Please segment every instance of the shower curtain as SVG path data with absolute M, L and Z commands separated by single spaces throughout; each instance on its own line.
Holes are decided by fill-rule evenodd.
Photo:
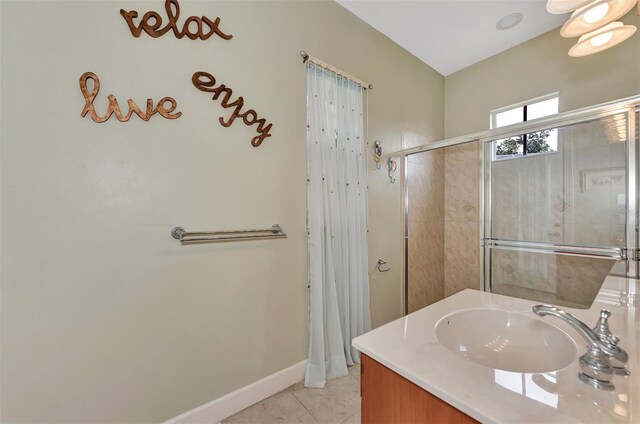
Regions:
M 366 231 L 366 202 L 367 184 L 364 148 L 363 86 L 310 62 L 307 65 L 307 122 L 308 216 L 310 301 L 310 331 L 309 354 L 305 377 L 306 387 L 324 387 L 326 380 L 348 374 L 347 366 L 359 362 L 358 351 L 351 347 L 351 339 L 370 330 L 369 288 Z

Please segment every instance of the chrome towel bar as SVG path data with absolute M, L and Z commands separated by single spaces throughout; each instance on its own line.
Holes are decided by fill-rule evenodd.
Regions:
M 187 232 L 183 227 L 176 227 L 171 230 L 171 236 L 184 244 L 195 243 L 220 242 L 246 240 L 274 239 L 287 238 L 287 236 L 277 223 L 269 229 L 237 230 Z

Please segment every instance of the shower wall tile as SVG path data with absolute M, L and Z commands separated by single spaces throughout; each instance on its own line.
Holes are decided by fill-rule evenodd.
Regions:
M 480 277 L 479 272 L 480 260 L 480 253 L 479 242 L 480 238 L 478 222 L 446 219 L 445 222 L 445 280 L 444 293 L 445 297 L 450 296 L 458 292 L 467 288 L 480 289 Z
M 444 261 L 442 235 L 442 229 L 439 234 L 433 232 L 433 228 L 428 222 L 422 221 L 409 222 L 410 233 L 409 244 L 408 291 L 407 295 L 408 311 L 410 313 L 443 299 L 444 295 Z
M 558 272 L 556 263 L 556 259 L 555 255 L 537 254 L 526 252 L 499 250 L 492 250 L 492 287 L 495 289 L 503 285 L 516 286 L 543 292 L 551 293 L 555 293 L 556 289 L 556 280 L 555 276 Z
M 409 156 L 408 165 L 408 193 L 409 197 L 408 212 L 408 260 L 407 304 L 409 313 L 444 299 L 444 151 L 436 150 Z
M 445 214 L 448 220 L 478 221 L 479 217 L 479 187 L 480 167 L 479 152 L 477 143 L 445 148 Z
M 445 148 L 445 180 L 444 184 L 445 200 L 445 229 L 444 254 L 445 258 L 444 273 L 444 295 L 449 296 L 467 288 L 480 289 L 480 194 L 479 190 L 480 168 L 479 143 L 474 143 Z
M 470 221 L 455 220 L 445 219 L 445 255 L 460 260 L 468 264 L 476 264 L 480 261 L 476 250 L 471 247 L 479 244 L 479 227 L 476 222 Z

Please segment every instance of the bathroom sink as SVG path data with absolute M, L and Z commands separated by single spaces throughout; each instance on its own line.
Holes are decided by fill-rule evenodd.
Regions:
M 525 373 L 536 373 L 553 371 L 565 368 L 578 358 L 577 345 L 569 335 L 555 326 L 535 317 L 499 309 L 477 308 L 457 311 L 445 316 L 438 321 L 435 328 L 439 342 L 456 354 L 478 364 L 502 370 Z

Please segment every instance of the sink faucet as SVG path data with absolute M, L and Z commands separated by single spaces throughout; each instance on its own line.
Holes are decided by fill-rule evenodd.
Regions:
M 611 379 L 614 373 L 628 375 L 625 365 L 628 360 L 628 355 L 624 350 L 617 346 L 619 339 L 612 334 L 609 330 L 607 321 L 611 313 L 605 309 L 601 310 L 600 317 L 594 329 L 590 328 L 576 317 L 565 311 L 556 307 L 548 305 L 536 305 L 532 309 L 536 315 L 541 316 L 551 315 L 561 319 L 573 327 L 588 342 L 587 351 L 579 360 L 581 372 L 578 376 L 580 380 L 599 389 L 608 390 L 614 389 Z

